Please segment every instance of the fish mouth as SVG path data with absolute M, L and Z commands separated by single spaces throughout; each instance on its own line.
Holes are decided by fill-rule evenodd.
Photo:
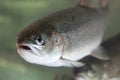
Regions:
M 19 49 L 30 50 L 32 49 L 28 46 L 23 44 L 20 44 L 16 43 L 16 47 Z
M 45 54 L 45 50 L 44 52 L 42 47 L 38 45 L 32 44 L 28 43 L 30 44 L 26 43 L 24 43 L 22 44 L 16 43 L 17 50 L 19 54 L 23 54 L 24 50 L 26 52 L 30 52 L 32 54 L 39 56 L 41 56 Z M 21 52 L 18 51 L 23 51 Z

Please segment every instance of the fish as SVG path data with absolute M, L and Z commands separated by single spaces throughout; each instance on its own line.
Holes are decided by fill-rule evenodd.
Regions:
M 49 15 L 41 19 L 37 20 L 25 28 L 18 34 L 16 44 L 18 54 L 26 61 L 30 63 L 46 66 L 53 67 L 81 67 L 85 65 L 86 64 L 81 62 L 77 60 L 79 60 L 83 59 L 85 57 L 90 55 L 103 60 L 108 60 L 109 58 L 110 57 L 103 53 L 104 52 L 102 48 L 101 49 L 100 44 L 102 41 L 103 36 L 107 26 L 108 8 L 108 0 L 101 0 L 101 5 L 99 8 L 95 8 L 91 7 L 90 0 L 80 0 L 79 4 L 73 7 L 65 9 Z

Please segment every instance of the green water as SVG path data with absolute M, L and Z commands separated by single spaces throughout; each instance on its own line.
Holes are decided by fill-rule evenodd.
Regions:
M 18 54 L 17 54 L 15 45 L 17 34 L 25 27 L 29 24 L 36 20 L 45 16 L 51 13 L 64 9 L 68 7 L 72 7 L 77 2 L 74 0 L 18 0 L 0 0 L 0 80 L 53 80 L 55 75 L 60 74 L 67 74 L 72 75 L 71 73 L 71 69 L 65 68 L 49 68 L 47 67 L 30 64 L 21 59 Z M 120 10 L 120 1 L 118 0 L 116 0 L 112 2 L 110 8 L 110 14 L 109 23 L 107 31 L 105 35 L 105 39 L 107 39 L 115 35 L 120 32 Z

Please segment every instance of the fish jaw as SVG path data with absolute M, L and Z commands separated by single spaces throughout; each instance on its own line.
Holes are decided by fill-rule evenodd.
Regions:
M 23 44 L 24 48 L 20 48 L 20 47 L 17 43 L 17 51 L 20 56 L 26 61 L 30 63 L 41 65 L 52 67 L 63 67 L 61 66 L 68 67 L 79 67 L 84 66 L 84 63 L 79 62 L 65 59 L 63 58 L 61 58 L 63 53 L 62 54 L 63 50 L 63 47 L 62 46 L 58 47 L 55 48 L 54 51 L 52 51 L 48 56 L 48 53 L 43 52 L 42 51 L 40 55 L 40 51 L 38 54 L 37 52 L 39 51 L 34 52 L 36 51 L 31 47 L 30 48 L 26 47 L 25 46 L 25 45 L 28 46 L 28 45 L 31 46 L 30 44 L 24 44 L 24 46 Z M 33 45 L 34 47 L 36 46 L 34 45 Z M 38 47 L 37 45 L 36 47 Z
M 62 46 L 54 48 L 54 50 L 53 50 L 49 53 L 46 52 L 41 50 L 40 49 L 39 47 L 31 44 L 23 44 L 25 47 L 25 45 L 29 47 L 30 49 L 27 50 L 19 46 L 19 44 L 15 44 L 17 45 L 17 51 L 20 56 L 26 61 L 30 63 L 41 65 L 48 66 L 54 66 L 53 67 L 57 65 L 53 64 L 53 65 L 51 64 L 54 63 L 61 58 L 63 50 L 63 47 Z

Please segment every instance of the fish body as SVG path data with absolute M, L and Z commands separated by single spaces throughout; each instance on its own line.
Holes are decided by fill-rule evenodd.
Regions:
M 42 65 L 56 67 L 62 66 L 69 67 L 79 67 L 84 65 L 83 63 L 79 62 L 76 61 L 79 60 L 80 60 L 87 56 L 92 54 L 92 52 L 96 50 L 99 46 L 101 42 L 106 28 L 107 22 L 108 9 L 106 8 L 92 8 L 84 6 L 74 6 L 76 7 L 66 9 L 55 13 L 48 16 L 44 18 L 34 22 L 27 27 L 18 35 L 17 44 L 17 50 L 21 57 L 28 61 L 28 62 Z

